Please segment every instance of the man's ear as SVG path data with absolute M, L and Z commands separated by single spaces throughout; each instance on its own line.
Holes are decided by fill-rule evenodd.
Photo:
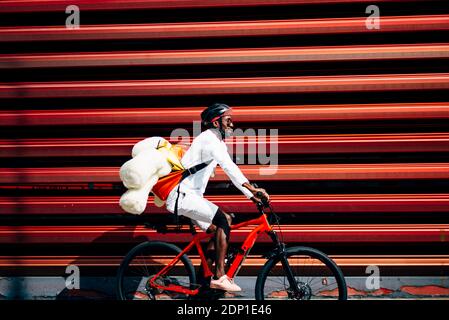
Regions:
M 217 119 L 216 121 L 212 122 L 213 126 L 216 128 L 220 127 L 219 126 L 219 123 Z

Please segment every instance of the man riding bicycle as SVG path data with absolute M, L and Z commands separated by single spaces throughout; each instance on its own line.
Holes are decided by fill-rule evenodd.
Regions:
M 191 145 L 182 158 L 181 163 L 187 169 L 202 163 L 209 163 L 204 168 L 185 178 L 170 193 L 166 201 L 166 207 L 168 211 L 191 218 L 195 224 L 208 233 L 216 233 L 208 244 L 206 254 L 208 258 L 209 267 L 211 267 L 214 257 L 216 263 L 215 274 L 210 283 L 211 288 L 233 292 L 242 291 L 239 286 L 225 274 L 225 261 L 230 235 L 230 226 L 232 222 L 231 214 L 225 212 L 216 205 L 203 197 L 208 182 L 217 165 L 221 167 L 234 184 L 243 194 L 256 203 L 262 200 L 255 195 L 259 192 L 269 200 L 269 196 L 264 189 L 254 187 L 232 160 L 223 139 L 232 136 L 234 126 L 232 119 L 232 110 L 227 104 L 215 103 L 205 109 L 201 114 L 202 125 L 207 129 L 195 138 Z M 215 257 L 211 256 L 215 251 Z

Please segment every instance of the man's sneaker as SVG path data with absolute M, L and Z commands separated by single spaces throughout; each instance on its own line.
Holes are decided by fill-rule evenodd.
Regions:
M 236 284 L 235 284 L 233 280 L 228 277 L 227 275 L 223 275 L 223 276 L 218 279 L 219 280 L 211 279 L 210 286 L 210 288 L 224 290 L 224 291 L 233 292 L 240 292 L 241 288 Z

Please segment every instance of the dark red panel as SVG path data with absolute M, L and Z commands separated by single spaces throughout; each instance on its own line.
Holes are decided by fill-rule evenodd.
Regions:
M 236 122 L 253 122 L 257 123 L 265 121 L 278 122 L 318 121 L 341 120 L 352 120 L 421 119 L 449 119 L 449 102 L 435 102 L 433 103 L 402 103 L 368 104 L 322 105 L 266 106 L 233 106 L 233 117 Z M 80 126 L 95 125 L 115 125 L 150 124 L 190 124 L 194 121 L 198 121 L 200 114 L 204 107 L 155 108 L 124 108 L 92 109 L 36 110 L 0 110 L 0 126 L 35 126 L 76 125 Z
M 354 18 L 335 18 L 313 19 L 272 20 L 240 21 L 171 23 L 114 25 L 84 25 L 78 29 L 69 29 L 64 26 L 16 27 L 0 27 L 0 42 L 36 41 L 83 40 L 156 39 L 202 38 L 225 37 L 270 36 L 316 34 L 329 34 L 368 33 L 373 31 L 366 28 L 366 17 L 356 17 Z M 417 15 L 415 16 L 383 16 L 381 20 L 382 27 L 374 32 L 378 33 L 393 32 L 407 32 L 426 31 L 449 30 L 449 15 Z
M 45 98 L 80 97 L 107 97 L 130 96 L 167 96 L 233 94 L 292 93 L 348 92 L 423 90 L 449 89 L 449 73 L 424 73 L 422 74 L 355 75 L 286 77 L 196 79 L 148 80 L 122 81 L 105 81 L 22 83 L 0 84 L 0 98 Z
M 271 199 L 275 211 L 281 213 L 350 212 L 447 212 L 449 205 L 449 194 L 317 194 L 315 195 L 273 195 Z M 127 214 L 119 207 L 119 196 L 113 196 L 31 197 L 0 197 L 0 214 L 31 214 L 35 215 L 44 214 L 52 214 L 56 215 L 71 214 Z M 256 213 L 255 205 L 243 195 L 231 196 L 207 196 L 205 197 L 227 211 L 231 212 Z M 151 197 L 144 214 L 168 213 L 165 208 L 159 208 L 153 205 Z
M 345 134 L 339 135 L 335 134 L 282 136 L 260 136 L 254 141 L 249 142 L 247 138 L 236 138 L 229 143 L 230 150 L 247 154 L 256 154 L 258 143 L 265 143 L 267 151 L 272 150 L 270 143 L 277 144 L 277 153 L 282 154 L 310 154 L 345 153 L 400 152 L 428 152 L 449 151 L 449 133 L 405 133 L 403 134 Z M 140 138 L 94 138 L 80 139 L 74 138 L 32 139 L 0 139 L 0 157 L 4 158 L 27 157 L 75 157 L 112 156 L 130 156 L 133 145 L 146 137 Z M 187 144 L 190 139 L 186 139 Z
M 449 225 L 409 225 L 405 224 L 395 225 L 324 225 L 302 225 L 282 226 L 283 239 L 288 242 L 342 242 L 390 243 L 397 242 L 420 243 L 431 243 L 448 242 L 449 236 Z M 8 227 L 0 226 L 0 244 L 12 244 L 25 243 L 29 244 L 46 243 L 52 244 L 73 243 L 81 244 L 94 243 L 127 243 L 144 241 L 146 239 L 173 242 L 186 242 L 191 238 L 184 233 L 172 234 L 161 234 L 149 229 L 141 227 L 109 226 L 42 226 Z M 247 227 L 246 229 L 232 231 L 231 242 L 242 242 L 252 229 Z M 270 238 L 262 234 L 257 241 L 270 242 Z
M 197 0 L 171 0 L 167 1 L 157 0 L 77 0 L 75 4 L 78 5 L 81 10 L 119 10 L 142 9 L 165 9 L 188 8 L 234 7 L 254 6 L 304 4 L 321 4 L 344 3 L 362 3 L 364 2 L 371 3 L 371 0 L 247 0 L 243 1 L 227 0 L 215 0 L 211 1 Z M 0 8 L 0 12 L 39 12 L 64 11 L 67 6 L 74 4 L 73 0 L 2 0 L 2 5 Z M 375 2 L 406 2 L 406 0 L 378 0 Z M 416 2 L 420 0 L 407 0 L 407 2 Z
M 273 180 L 277 181 L 316 180 L 361 180 L 392 179 L 449 179 L 449 163 L 383 163 L 381 164 L 323 164 L 301 165 L 280 165 L 267 174 L 271 167 L 252 165 L 241 165 L 239 169 L 251 180 Z M 115 183 L 120 182 L 118 167 L 65 167 L 61 168 L 0 168 L 0 183 L 9 184 L 11 188 L 17 187 L 21 184 L 40 184 L 57 183 L 69 187 L 74 183 Z M 217 166 L 216 175 L 211 181 L 229 181 L 229 179 L 221 168 Z
M 161 65 L 195 65 L 259 63 L 269 63 L 343 61 L 409 60 L 439 58 L 449 58 L 449 43 L 431 43 L 429 44 L 366 45 L 340 46 L 320 46 L 268 48 L 256 48 L 182 50 L 113 52 L 88 52 L 33 54 L 0 54 L 0 69 L 45 68 L 68 67 L 156 66 Z

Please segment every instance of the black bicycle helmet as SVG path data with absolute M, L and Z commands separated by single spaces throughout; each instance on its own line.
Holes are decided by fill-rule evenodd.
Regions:
M 214 103 L 206 108 L 206 109 L 202 111 L 201 116 L 202 121 L 203 125 L 209 128 L 213 127 L 212 126 L 212 123 L 217 120 L 225 114 L 226 112 L 231 110 L 231 109 L 228 105 L 221 103 Z M 220 122 L 219 121 L 219 126 L 218 128 L 223 138 L 225 137 L 225 133 L 222 127 L 222 123 Z
M 214 103 L 206 108 L 206 109 L 202 111 L 201 116 L 202 122 L 205 124 L 209 124 L 217 120 L 227 111 L 231 109 L 228 105 L 220 103 Z

